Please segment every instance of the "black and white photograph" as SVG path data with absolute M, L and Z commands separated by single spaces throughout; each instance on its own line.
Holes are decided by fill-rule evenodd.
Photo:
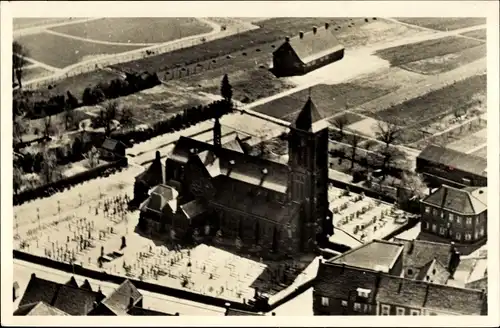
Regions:
M 445 1 L 432 10 L 405 8 L 404 1 L 395 1 L 396 11 L 386 1 L 387 14 L 372 1 L 337 4 L 333 2 L 280 4 L 234 2 L 177 4 L 162 2 L 128 3 L 73 4 L 52 2 L 31 3 L 2 3 L 2 311 L 12 323 L 43 325 L 40 319 L 22 316 L 41 316 L 54 324 L 81 325 L 88 321 L 70 316 L 181 316 L 147 322 L 171 325 L 183 319 L 207 325 L 206 317 L 257 316 L 244 322 L 277 322 L 281 325 L 332 323 L 328 316 L 345 316 L 340 325 L 375 324 L 378 316 L 419 316 L 419 320 L 404 320 L 406 326 L 435 322 L 428 316 L 476 316 L 438 321 L 455 325 L 498 323 L 498 131 L 498 3 L 481 1 L 458 12 L 461 2 Z M 36 15 L 32 6 L 48 9 Z M 404 324 L 393 317 L 390 325 Z

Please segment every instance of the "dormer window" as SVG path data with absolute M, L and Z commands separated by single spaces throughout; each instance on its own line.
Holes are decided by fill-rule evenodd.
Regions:
M 268 170 L 265 168 L 263 169 L 262 170 L 262 174 L 267 175 L 268 174 Z
M 235 163 L 235 161 L 234 160 L 230 160 L 229 163 L 230 165 L 234 165 Z
M 358 288 L 357 287 L 357 291 L 358 297 L 367 298 L 368 298 L 371 292 L 371 290 L 370 289 Z

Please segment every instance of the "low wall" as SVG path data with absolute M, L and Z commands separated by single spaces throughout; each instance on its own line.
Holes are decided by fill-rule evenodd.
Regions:
M 19 205 L 25 202 L 40 198 L 48 197 L 55 192 L 61 191 L 67 188 L 69 188 L 75 185 L 95 178 L 104 174 L 108 170 L 113 170 L 122 168 L 127 166 L 128 162 L 127 158 L 123 158 L 114 162 L 106 164 L 90 170 L 76 174 L 67 178 L 62 179 L 52 183 L 41 186 L 37 188 L 22 192 L 13 196 L 13 201 L 14 205 Z
M 348 189 L 353 192 L 359 194 L 364 193 L 368 197 L 378 199 L 385 202 L 389 203 L 393 203 L 397 200 L 394 197 L 381 193 L 375 191 L 364 187 L 352 184 L 329 177 L 330 184 L 337 188 L 344 189 Z
M 92 279 L 109 282 L 116 284 L 121 284 L 126 278 L 139 289 L 147 291 L 171 296 L 218 307 L 225 307 L 225 304 L 229 302 L 232 308 L 247 311 L 255 311 L 250 305 L 227 300 L 206 295 L 203 295 L 186 290 L 165 286 L 112 274 L 102 271 L 97 271 L 86 268 L 80 265 L 73 265 L 66 263 L 53 260 L 49 258 L 38 256 L 17 250 L 13 250 L 14 259 L 17 259 L 41 265 L 73 274 L 87 277 Z
M 315 279 L 314 277 L 296 288 L 288 294 L 282 298 L 271 304 L 269 304 L 269 310 L 268 312 L 273 310 L 279 306 L 284 304 L 289 301 L 298 296 L 313 286 Z

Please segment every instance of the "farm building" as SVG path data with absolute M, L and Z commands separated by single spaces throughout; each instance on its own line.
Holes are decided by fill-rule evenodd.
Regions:
M 416 171 L 423 174 L 427 180 L 438 185 L 445 184 L 460 188 L 470 186 L 487 186 L 487 160 L 481 157 L 467 154 L 440 146 L 436 145 L 428 145 L 418 156 L 416 162 Z
M 212 144 L 185 137 L 180 138 L 166 164 L 165 182 L 154 187 L 140 207 L 139 229 L 148 233 L 169 235 L 173 239 L 194 238 L 206 236 L 214 237 L 218 240 L 228 240 L 244 247 L 259 247 L 281 254 L 290 254 L 314 249 L 319 238 L 332 233 L 332 216 L 328 206 L 328 128 L 310 97 L 294 123 L 289 136 L 289 164 L 282 164 L 245 153 L 240 147 L 227 148 L 216 142 Z M 220 140 L 220 129 L 213 129 L 214 140 Z M 162 173 L 155 170 L 159 178 Z M 157 169 L 162 166 L 157 162 Z
M 344 46 L 339 43 L 328 23 L 325 23 L 324 28 L 319 29 L 315 27 L 309 33 L 300 32 L 298 36 L 291 38 L 286 38 L 284 43 L 273 52 L 273 71 L 276 76 L 287 76 L 302 75 L 321 67 L 334 62 L 340 60 L 344 57 Z

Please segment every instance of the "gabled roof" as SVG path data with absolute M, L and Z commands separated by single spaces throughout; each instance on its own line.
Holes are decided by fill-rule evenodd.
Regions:
M 400 244 L 381 240 L 373 240 L 357 248 L 348 251 L 327 261 L 330 263 L 343 264 L 349 266 L 372 270 L 376 271 L 389 272 L 401 254 L 404 248 L 404 246 Z
M 200 200 L 195 199 L 195 200 L 189 202 L 180 206 L 181 211 L 183 212 L 186 217 L 190 219 L 195 217 L 205 212 L 208 208 L 207 209 L 207 204 Z
M 316 106 L 309 96 L 306 102 L 300 111 L 298 115 L 292 126 L 300 130 L 307 131 L 315 132 L 328 127 L 328 123 L 324 120 L 324 116 Z
M 130 309 L 131 305 L 134 306 L 142 299 L 142 295 L 132 283 L 127 279 L 112 293 L 102 301 L 102 304 L 112 311 L 118 315 L 126 314 L 129 309 Z
M 68 282 L 67 281 L 65 285 L 70 286 L 77 288 L 79 287 L 78 284 L 75 279 L 73 275 Z
M 95 303 L 99 303 L 104 297 L 101 293 L 89 291 L 84 289 L 77 288 L 70 286 L 64 285 L 60 287 L 60 288 L 54 301 L 52 305 L 57 308 L 71 315 L 86 315 L 92 310 Z
M 435 259 L 433 259 L 427 264 L 418 271 L 414 279 L 439 284 L 446 284 L 450 276 L 448 269 L 442 263 Z
M 473 215 L 481 213 L 487 209 L 487 187 L 475 188 L 470 187 L 468 188 L 460 189 L 445 185 L 442 185 L 439 189 L 422 200 L 423 203 L 428 204 L 465 215 Z
M 44 302 L 38 302 L 36 303 L 31 303 L 20 306 L 13 314 L 15 316 L 68 316 L 69 314 L 50 305 Z
M 467 154 L 444 147 L 436 145 L 428 145 L 417 157 L 431 162 L 442 164 L 466 172 L 486 177 L 487 175 L 487 160 L 484 158 L 469 154 Z
M 152 191 L 149 197 L 143 204 L 141 210 L 145 209 L 154 211 L 158 212 L 162 212 L 165 206 L 169 206 L 171 210 L 175 213 L 177 209 L 177 200 L 178 192 L 172 187 L 166 185 L 160 184 L 155 187 Z
M 160 158 L 156 158 L 147 169 L 136 177 L 136 181 L 141 181 L 145 183 L 148 187 L 152 187 L 160 184 L 164 184 L 166 179 L 165 175 L 166 171 L 165 172 L 165 167 L 161 162 Z
M 403 268 L 411 268 L 420 269 L 425 267 L 430 262 L 435 259 L 445 266 L 448 265 L 451 255 L 451 246 L 452 245 L 421 240 L 406 240 L 394 237 L 393 242 L 402 244 L 404 245 L 403 264 Z
M 298 36 L 290 38 L 289 44 L 302 62 L 307 63 L 318 58 L 325 56 L 331 53 L 344 48 L 333 34 L 334 29 L 330 28 L 327 29 L 323 28 L 317 28 L 316 33 L 312 31 L 303 34 L 303 39 Z
M 92 288 L 88 280 L 86 278 L 85 280 L 81 286 L 79 287 L 82 289 L 83 289 L 87 290 L 92 291 Z
M 172 316 L 172 314 L 162 312 L 150 309 L 146 309 L 141 307 L 137 307 L 135 306 L 128 310 L 127 314 L 134 316 Z
M 239 152 L 244 153 L 241 142 L 237 136 L 236 138 L 230 141 L 223 144 L 222 147 L 228 149 Z
M 120 144 L 124 146 L 124 144 L 120 141 L 113 139 L 106 138 L 101 147 L 102 148 L 111 151 L 115 151 L 118 145 L 120 145 Z
M 36 277 L 33 273 L 27 286 L 23 296 L 19 304 L 19 306 L 41 302 L 48 304 L 52 304 L 59 289 L 60 284 L 47 280 Z

